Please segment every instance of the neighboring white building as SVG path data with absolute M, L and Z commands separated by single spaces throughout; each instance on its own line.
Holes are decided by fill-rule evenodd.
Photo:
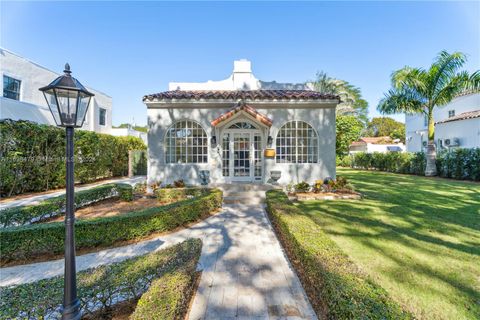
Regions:
M 406 146 L 402 143 L 397 140 L 393 140 L 388 135 L 383 137 L 363 137 L 358 140 L 353 142 L 349 147 L 349 153 L 352 154 L 360 152 L 372 153 L 375 152 L 385 153 L 390 152 L 403 152 L 406 150 Z
M 174 82 L 169 84 L 169 91 L 144 96 L 143 100 L 147 107 L 148 123 L 148 147 L 149 153 L 148 182 L 170 183 L 175 180 L 182 179 L 191 184 L 198 184 L 201 179 L 202 171 L 208 171 L 212 183 L 256 182 L 261 183 L 272 181 L 272 178 L 280 174 L 279 184 L 286 184 L 291 182 L 306 181 L 312 183 L 316 180 L 335 176 L 335 110 L 340 98 L 334 95 L 325 95 L 311 90 L 303 84 L 294 84 L 259 81 L 252 73 L 250 61 L 240 60 L 234 62 L 233 74 L 225 80 L 200 83 L 184 83 Z
M 28 120 L 43 124 L 56 125 L 43 95 L 38 89 L 47 85 L 60 75 L 44 67 L 5 49 L 0 48 L 0 71 L 2 78 L 2 97 L 0 97 L 0 119 L 24 120 Z M 96 95 L 92 98 L 89 107 L 82 129 L 102 133 L 110 133 L 112 125 L 112 98 L 104 93 L 86 86 L 88 90 Z M 75 78 L 75 70 L 73 67 L 73 75 Z
M 146 145 L 148 144 L 147 139 L 147 133 L 139 131 L 134 129 L 130 125 L 126 128 L 112 128 L 110 134 L 116 136 L 132 136 L 136 137 L 141 138 Z
M 467 148 L 471 148 L 480 147 L 480 93 L 473 93 L 460 96 L 447 105 L 435 108 L 433 116 L 435 123 L 435 142 L 438 150 L 441 150 L 454 147 Z M 415 114 L 413 115 L 407 114 L 405 119 L 406 131 L 406 139 L 407 151 L 414 152 L 425 151 L 428 139 L 427 128 L 427 118 L 423 115 Z

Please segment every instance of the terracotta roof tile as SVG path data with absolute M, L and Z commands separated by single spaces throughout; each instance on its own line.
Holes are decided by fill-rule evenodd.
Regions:
M 446 123 L 449 122 L 454 121 L 463 120 L 480 117 L 480 110 L 474 110 L 476 111 L 471 111 L 462 113 L 452 117 L 446 119 L 441 121 L 436 122 L 436 124 Z
M 243 104 L 239 105 L 238 105 L 229 111 L 223 114 L 210 122 L 212 126 L 216 126 L 220 123 L 230 118 L 240 111 L 243 111 L 247 113 L 253 117 L 260 122 L 270 127 L 271 127 L 272 123 L 272 120 L 265 115 L 264 115 L 260 113 L 254 108 L 250 106 Z
M 225 90 L 209 91 L 189 91 L 176 90 L 147 95 L 143 96 L 143 101 L 164 100 L 170 100 L 174 99 L 181 100 L 191 100 L 214 99 L 231 100 L 235 101 L 242 100 L 322 100 L 340 100 L 339 96 L 330 94 L 323 94 L 315 91 L 307 90 L 245 90 L 229 91 Z

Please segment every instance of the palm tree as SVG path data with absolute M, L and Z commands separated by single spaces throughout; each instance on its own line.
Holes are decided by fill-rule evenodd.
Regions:
M 354 115 L 356 116 L 365 123 L 367 122 L 368 105 L 367 101 L 363 99 L 359 88 L 352 85 L 346 81 L 329 77 L 325 72 L 321 71 L 317 72 L 315 81 L 309 83 L 315 91 L 325 94 L 334 94 L 339 96 L 342 102 L 337 106 L 336 111 L 337 115 Z
M 478 91 L 480 88 L 480 70 L 470 75 L 467 71 L 460 70 L 466 62 L 466 58 L 465 54 L 459 52 L 455 52 L 451 54 L 446 51 L 441 51 L 438 55 L 433 63 L 428 70 L 420 68 L 405 67 L 393 73 L 391 77 L 392 81 L 392 88 L 386 93 L 384 98 L 380 101 L 377 109 L 383 114 L 406 113 L 415 114 L 424 113 L 428 120 L 428 139 L 425 176 L 435 176 L 437 172 L 436 167 L 436 151 L 434 143 L 434 125 L 433 112 L 434 108 L 443 106 L 451 102 L 455 97 L 468 91 Z

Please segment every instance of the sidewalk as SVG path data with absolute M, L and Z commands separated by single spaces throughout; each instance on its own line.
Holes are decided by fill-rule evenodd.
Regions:
M 64 194 L 65 194 L 65 189 L 59 191 L 37 195 L 32 194 L 32 196 L 16 200 L 2 199 L 0 202 L 0 209 L 5 209 L 18 206 L 29 205 L 36 204 L 41 201 Z M 102 185 L 112 183 L 116 183 L 120 182 L 123 183 L 127 183 L 133 185 L 140 182 L 146 181 L 146 176 L 136 176 L 131 178 L 117 178 L 106 180 L 96 183 L 89 184 L 84 186 L 75 187 L 75 192 L 90 189 Z

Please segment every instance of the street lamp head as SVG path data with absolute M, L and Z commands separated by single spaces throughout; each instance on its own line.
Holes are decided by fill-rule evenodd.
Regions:
M 88 108 L 91 98 L 94 94 L 90 92 L 76 79 L 71 76 L 71 71 L 68 62 L 65 66 L 64 75 L 62 75 L 57 78 L 48 85 L 39 89 L 43 93 L 55 121 L 58 126 L 67 127 L 82 127 Z

